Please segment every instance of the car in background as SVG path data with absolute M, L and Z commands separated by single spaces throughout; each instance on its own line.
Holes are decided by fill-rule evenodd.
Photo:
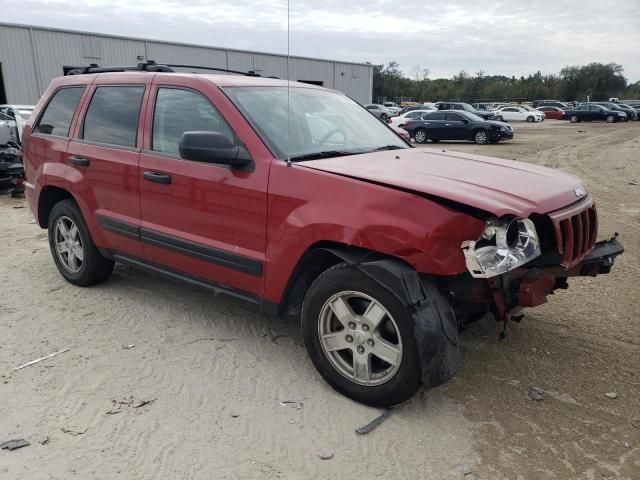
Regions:
M 425 143 L 429 141 L 436 143 L 442 140 L 451 140 L 472 141 L 479 144 L 497 143 L 501 140 L 513 139 L 513 130 L 511 126 L 502 122 L 485 120 L 472 112 L 451 110 L 447 111 L 440 110 L 435 112 L 424 114 L 418 119 L 407 122 L 404 128 L 417 143 Z
M 11 140 L 12 141 L 20 145 L 20 137 L 17 124 L 14 118 L 11 117 L 4 113 L 0 113 L 0 125 L 7 125 L 9 128 Z
M 399 106 L 394 102 L 384 102 L 383 105 L 390 113 L 391 111 L 391 115 L 398 115 L 402 108 Z
M 494 111 L 495 118 L 499 121 L 524 121 L 532 123 L 544 121 L 545 117 L 545 114 L 534 109 L 530 110 L 521 106 L 509 105 L 511 106 L 502 107 Z
M 4 104 L 0 106 L 0 113 L 14 120 L 15 122 L 16 136 L 19 144 L 19 139 L 21 138 L 23 129 L 33 112 L 35 106 L 27 105 L 8 105 Z
M 398 116 L 391 118 L 390 123 L 392 125 L 401 127 L 409 121 L 413 119 L 417 119 L 424 114 L 429 113 L 435 111 L 435 109 L 423 106 L 423 108 L 414 110 L 408 111 Z
M 405 106 L 400 110 L 399 115 L 401 115 L 410 111 L 419 110 L 437 110 L 437 108 L 435 104 L 426 102 L 422 104 L 414 104 Z
M 583 104 L 575 108 L 565 112 L 567 119 L 572 123 L 576 123 L 586 121 L 605 121 L 608 123 L 613 123 L 627 120 L 627 115 L 625 112 L 618 110 L 612 110 L 597 104 Z
M 408 132 L 402 128 L 396 125 L 390 124 L 389 127 L 399 136 L 404 140 L 409 143 L 410 143 L 411 138 Z
M 567 110 L 571 108 L 567 103 L 556 100 L 535 100 L 532 105 L 533 108 L 536 108 L 544 106 L 554 106 L 562 109 L 566 111 Z
M 563 120 L 565 117 L 565 111 L 559 107 L 549 106 L 542 106 L 535 109 L 544 113 L 547 119 Z
M 438 110 L 452 110 L 465 111 L 476 115 L 480 117 L 485 120 L 491 120 L 495 119 L 495 114 L 490 111 L 480 111 L 473 108 L 470 104 L 462 102 L 436 102 L 435 105 Z
M 591 102 L 591 104 L 600 105 L 611 110 L 624 111 L 627 115 L 627 120 L 629 121 L 638 119 L 638 114 L 636 110 L 628 105 L 620 103 L 608 102 Z
M 382 121 L 387 122 L 392 115 L 390 111 L 383 105 L 379 104 L 371 104 L 364 106 L 367 110 Z

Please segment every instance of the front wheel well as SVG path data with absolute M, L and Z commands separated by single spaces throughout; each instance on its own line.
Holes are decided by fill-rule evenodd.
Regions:
M 345 258 L 365 258 L 373 260 L 379 258 L 393 258 L 375 251 L 336 242 L 323 241 L 315 244 L 306 251 L 297 264 L 290 278 L 278 309 L 278 314 L 284 314 L 292 316 L 297 316 L 301 313 L 303 301 L 307 291 L 311 285 L 323 272 L 340 263 L 345 262 Z
M 48 186 L 43 188 L 40 194 L 38 202 L 38 223 L 41 228 L 47 228 L 51 212 L 54 206 L 61 201 L 67 199 L 74 200 L 70 192 L 61 188 L 53 186 Z

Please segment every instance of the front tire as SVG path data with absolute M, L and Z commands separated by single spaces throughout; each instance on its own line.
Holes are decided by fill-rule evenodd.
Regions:
M 414 139 L 416 142 L 421 144 L 426 143 L 429 138 L 427 132 L 424 128 L 419 128 L 415 131 L 414 135 Z
M 569 121 L 570 119 L 570 123 L 578 123 L 579 120 L 577 116 L 573 115 L 571 117 L 570 115 Z
M 359 270 L 346 264 L 339 264 L 320 275 L 313 283 L 306 294 L 302 310 L 302 329 L 305 345 L 313 363 L 320 374 L 335 390 L 361 403 L 378 407 L 394 405 L 409 399 L 420 387 L 422 373 L 411 311 L 394 294 Z
M 532 123 L 535 122 L 535 118 L 532 116 L 528 116 L 526 120 L 528 123 Z
M 114 262 L 102 256 L 93 242 L 77 204 L 72 200 L 63 200 L 56 204 L 51 211 L 48 224 L 48 232 L 50 249 L 56 266 L 61 274 L 68 282 L 80 286 L 90 286 L 104 281 L 113 273 Z
M 612 115 L 608 115 L 606 118 L 606 122 L 609 123 L 614 123 L 615 121 L 615 117 Z
M 482 129 L 478 130 L 474 133 L 474 142 L 478 144 L 487 144 L 489 141 L 489 136 L 487 131 Z

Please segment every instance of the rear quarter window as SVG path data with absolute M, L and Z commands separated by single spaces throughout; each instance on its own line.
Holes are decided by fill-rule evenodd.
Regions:
M 74 113 L 85 87 L 68 87 L 58 90 L 53 96 L 47 105 L 36 126 L 33 131 L 41 134 L 61 136 L 68 136 L 71 123 Z

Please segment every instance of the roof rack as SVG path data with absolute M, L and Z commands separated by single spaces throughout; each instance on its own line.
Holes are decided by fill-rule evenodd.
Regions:
M 175 72 L 174 68 L 196 69 L 216 71 L 254 77 L 260 77 L 260 74 L 252 70 L 246 72 L 235 70 L 213 67 L 197 65 L 175 64 L 159 64 L 152 60 L 139 63 L 135 66 L 123 66 L 101 67 L 97 64 L 91 64 L 87 66 L 69 70 L 66 75 L 74 75 L 100 73 L 134 71 L 149 72 Z M 271 76 L 267 78 L 279 78 Z

